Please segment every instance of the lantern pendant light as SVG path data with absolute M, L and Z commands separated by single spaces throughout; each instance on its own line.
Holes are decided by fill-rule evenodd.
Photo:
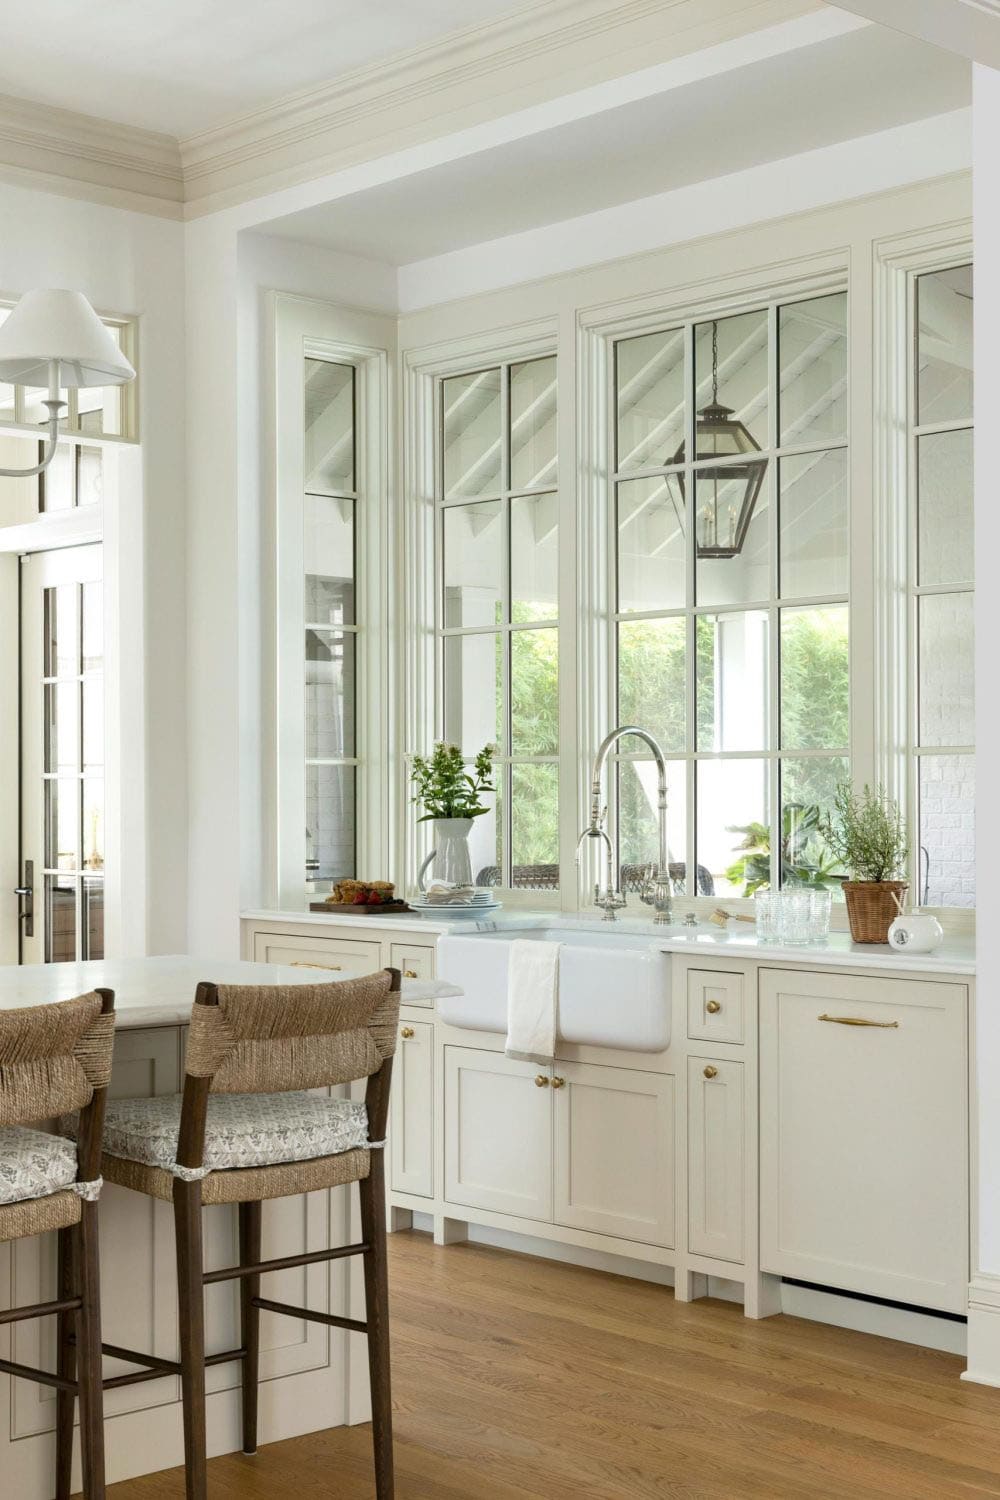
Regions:
M 742 550 L 767 467 L 767 459 L 750 457 L 762 451 L 745 424 L 734 418 L 734 410 L 720 403 L 718 397 L 718 322 L 712 321 L 712 399 L 696 416 L 694 461 L 701 466 L 706 460 L 719 459 L 718 466 L 710 464 L 695 470 L 696 494 L 695 538 L 697 558 L 722 559 L 736 557 Z M 671 461 L 678 466 L 686 461 L 683 442 Z M 681 497 L 684 493 L 684 478 L 680 476 Z

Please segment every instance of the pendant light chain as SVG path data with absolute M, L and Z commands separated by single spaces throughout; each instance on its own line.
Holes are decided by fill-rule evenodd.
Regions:
M 712 330 L 712 398 L 713 406 L 718 404 L 718 321 L 713 319 Z

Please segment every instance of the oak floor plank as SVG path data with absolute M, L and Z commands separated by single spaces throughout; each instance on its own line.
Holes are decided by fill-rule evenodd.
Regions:
M 398 1500 L 878 1500 L 969 1500 L 1000 1496 L 1000 1392 L 959 1382 L 962 1361 L 952 1356 L 788 1317 L 749 1322 L 736 1305 L 717 1301 L 677 1304 L 668 1288 L 474 1245 L 435 1247 L 425 1235 L 405 1233 L 390 1236 L 397 1486 Z M 263 1447 L 255 1459 L 232 1454 L 210 1463 L 211 1500 L 372 1500 L 370 1428 L 336 1429 Z M 110 1487 L 110 1500 L 182 1500 L 183 1476 L 176 1470 Z

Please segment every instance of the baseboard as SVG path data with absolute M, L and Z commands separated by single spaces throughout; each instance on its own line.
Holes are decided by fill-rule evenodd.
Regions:
M 782 1314 L 962 1356 L 966 1354 L 966 1325 L 919 1312 L 857 1300 L 833 1291 L 822 1291 L 783 1283 L 781 1291 Z M 468 1242 L 602 1271 L 665 1286 L 674 1286 L 674 1269 L 603 1252 L 472 1223 L 468 1227 Z M 708 1296 L 742 1305 L 743 1283 L 712 1277 L 708 1279 Z M 412 1229 L 431 1234 L 435 1225 L 432 1215 L 414 1212 Z M 997 1363 L 995 1380 L 983 1382 L 1000 1385 L 1000 1300 L 996 1310 Z M 970 1308 L 969 1335 L 971 1351 L 972 1323 Z M 977 1378 L 967 1373 L 963 1378 Z
M 961 1378 L 966 1381 L 1000 1388 L 1000 1278 L 981 1273 L 970 1283 L 969 1296 L 967 1368 Z

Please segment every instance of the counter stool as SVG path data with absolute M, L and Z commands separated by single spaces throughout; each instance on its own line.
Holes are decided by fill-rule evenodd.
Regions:
M 80 1397 L 83 1492 L 87 1500 L 105 1500 L 98 1218 L 102 1129 L 114 1040 L 114 995 L 103 988 L 73 1000 L 0 1012 L 0 1243 L 54 1231 L 59 1235 L 59 1285 L 56 1300 L 0 1312 L 0 1326 L 54 1315 L 58 1317 L 58 1370 L 55 1374 L 0 1358 L 0 1372 L 56 1388 L 57 1500 L 70 1500 L 75 1400 Z M 34 1122 L 80 1110 L 77 1141 L 26 1127 Z
M 116 1385 L 178 1372 L 182 1382 L 187 1500 L 207 1498 L 205 1366 L 241 1360 L 243 1452 L 257 1451 L 260 1309 L 367 1334 L 377 1500 L 392 1500 L 393 1472 L 383 1150 L 400 1001 L 400 971 L 386 970 L 356 979 L 304 986 L 198 986 L 188 1040 L 183 1095 L 156 1099 L 114 1100 L 108 1105 L 103 1170 L 106 1180 L 173 1204 L 176 1234 L 181 1360 L 177 1362 L 105 1344 L 105 1352 L 143 1368 L 134 1376 L 116 1377 Z M 267 1200 L 354 1183 L 360 1184 L 362 1243 L 261 1261 L 262 1203 Z M 260 1297 L 262 1273 L 363 1255 L 366 1321 L 304 1309 Z M 240 1280 L 241 1348 L 205 1356 L 204 1291 L 206 1285 Z M 239 1204 L 239 1266 L 206 1273 L 203 1262 L 202 1205 Z M 368 1079 L 364 1104 L 304 1091 Z

